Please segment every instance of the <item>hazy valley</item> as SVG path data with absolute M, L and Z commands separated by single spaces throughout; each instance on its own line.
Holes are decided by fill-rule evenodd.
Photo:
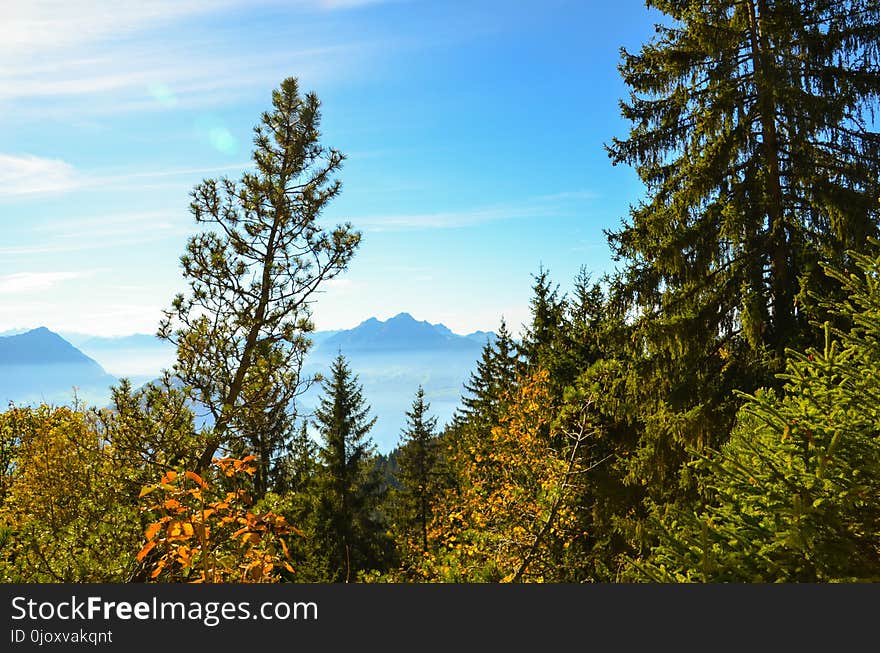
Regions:
M 373 438 L 381 452 L 391 451 L 396 444 L 417 387 L 422 385 L 440 425 L 452 418 L 466 381 L 491 333 L 456 334 L 443 325 L 416 320 L 406 312 L 384 321 L 372 317 L 350 330 L 316 332 L 312 335 L 313 345 L 302 372 L 308 376 L 327 371 L 331 362 L 340 352 L 346 356 L 363 385 L 365 396 L 378 420 L 373 430 Z M 109 400 L 109 387 L 125 376 L 136 386 L 154 379 L 174 362 L 174 346 L 147 334 L 110 338 L 71 333 L 57 334 L 44 327 L 35 330 L 7 332 L 0 336 L 0 401 L 21 404 L 46 402 L 58 405 L 71 403 L 75 397 L 90 405 L 105 405 Z M 309 413 L 319 401 L 321 389 L 316 384 L 299 400 L 298 411 Z

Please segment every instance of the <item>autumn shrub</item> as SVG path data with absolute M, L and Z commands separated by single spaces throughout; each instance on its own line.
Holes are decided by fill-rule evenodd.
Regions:
M 215 459 L 209 472 L 204 478 L 193 471 L 167 471 L 158 483 L 147 485 L 141 490 L 142 510 L 150 519 L 144 533 L 145 542 L 136 556 L 146 580 L 157 582 L 185 582 L 202 583 L 225 582 L 275 582 L 283 578 L 292 578 L 294 571 L 286 538 L 300 534 L 283 516 L 272 511 L 257 510 L 253 504 L 249 490 L 256 468 L 254 455 L 242 459 L 226 458 Z

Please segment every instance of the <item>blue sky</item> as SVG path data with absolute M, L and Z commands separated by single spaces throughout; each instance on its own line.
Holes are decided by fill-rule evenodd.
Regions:
M 565 291 L 582 264 L 597 275 L 611 268 L 610 254 L 602 229 L 616 226 L 643 191 L 632 169 L 611 166 L 602 144 L 627 132 L 617 105 L 626 92 L 616 70 L 621 45 L 633 50 L 652 35 L 656 19 L 639 0 L 597 1 L 448 2 L 337 0 L 115 0 L 32 1 L 11 4 L 0 30 L 0 330 L 44 325 L 60 331 L 113 335 L 155 331 L 161 311 L 182 287 L 178 259 L 194 226 L 188 211 L 188 192 L 204 177 L 240 174 L 249 163 L 252 128 L 281 78 L 294 75 L 323 101 L 323 142 L 346 152 L 342 194 L 324 214 L 329 223 L 350 220 L 365 236 L 350 269 L 326 289 L 313 310 L 318 329 L 350 328 L 372 315 L 384 319 L 403 311 L 461 332 L 495 329 L 502 314 L 514 329 L 527 319 L 532 275 L 542 264 Z

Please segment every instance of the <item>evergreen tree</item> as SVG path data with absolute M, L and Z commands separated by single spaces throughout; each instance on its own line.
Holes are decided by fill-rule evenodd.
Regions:
M 616 256 L 627 261 L 626 291 L 637 309 L 641 327 L 633 344 L 647 362 L 640 380 L 643 438 L 630 472 L 630 481 L 650 488 L 651 500 L 662 504 L 681 496 L 681 487 L 691 487 L 679 474 L 687 447 L 717 446 L 728 437 L 736 407 L 732 392 L 776 383 L 773 374 L 784 369 L 785 347 L 804 343 L 810 332 L 800 307 L 820 285 L 817 261 L 828 260 L 845 264 L 845 248 L 861 248 L 867 235 L 876 234 L 880 140 L 872 119 L 880 86 L 880 7 L 875 0 L 825 0 L 805 2 L 786 0 L 650 0 L 648 4 L 671 17 L 671 25 L 657 27 L 658 36 L 634 55 L 623 50 L 620 70 L 632 93 L 621 109 L 633 126 L 627 139 L 613 141 L 608 150 L 614 163 L 634 165 L 647 188 L 648 198 L 632 209 L 630 220 L 609 236 Z
M 428 552 L 428 527 L 431 520 L 438 489 L 437 467 L 440 460 L 440 454 L 437 437 L 435 433 L 437 418 L 429 416 L 430 403 L 425 402 L 423 388 L 419 386 L 411 408 L 406 414 L 407 426 L 402 434 L 397 459 L 399 466 L 400 495 L 403 504 L 398 517 L 407 531 L 414 531 L 418 534 L 416 538 L 423 553 Z
M 303 420 L 294 435 L 286 445 L 288 449 L 283 456 L 279 457 L 272 471 L 272 491 L 281 494 L 306 494 L 310 492 L 317 469 L 317 445 L 308 432 L 308 420 Z
M 667 581 L 803 582 L 880 581 L 880 437 L 880 286 L 880 256 L 852 255 L 863 276 L 833 273 L 850 295 L 839 311 L 853 327 L 836 333 L 825 323 L 826 346 L 790 354 L 784 396 L 770 389 L 749 397 L 730 442 L 718 453 L 700 460 L 707 473 L 704 483 L 709 500 L 705 510 L 672 510 L 663 523 L 664 540 L 637 569 L 643 578 Z
M 569 387 L 581 373 L 598 360 L 604 357 L 609 347 L 608 339 L 612 334 L 606 333 L 606 297 L 599 283 L 593 282 L 590 275 L 585 268 L 581 268 L 574 280 L 572 296 L 564 301 L 561 322 L 557 329 L 557 349 L 553 362 L 554 379 L 558 387 Z
M 517 347 L 507 327 L 505 320 L 502 318 L 495 341 L 488 340 L 483 349 L 475 371 L 471 373 L 469 380 L 464 384 L 465 394 L 462 398 L 462 406 L 457 412 L 454 422 L 460 424 L 467 422 L 473 425 L 487 426 L 496 423 L 501 416 L 505 398 L 512 390 L 515 384 L 519 362 Z
M 320 284 L 344 271 L 361 237 L 347 224 L 328 230 L 318 223 L 322 210 L 340 192 L 341 182 L 334 177 L 345 157 L 338 151 L 320 144 L 320 104 L 315 94 L 300 95 L 297 79 L 287 78 L 272 95 L 273 111 L 264 113 L 255 130 L 253 159 L 256 171 L 243 174 L 241 180 L 204 180 L 192 193 L 191 211 L 197 223 L 208 228 L 190 239 L 181 261 L 190 292 L 176 296 L 162 323 L 158 334 L 178 346 L 174 374 L 192 391 L 193 399 L 206 408 L 213 418 L 213 428 L 205 432 L 196 471 L 205 471 L 218 447 L 258 455 L 255 489 L 263 494 L 273 459 L 293 423 L 293 401 L 303 390 L 304 380 L 299 377 L 309 342 L 305 335 L 313 330 L 309 307 Z
M 288 523 L 295 525 L 300 534 L 288 538 L 288 548 L 294 572 L 288 578 L 298 582 L 327 582 L 331 553 L 325 549 L 327 543 L 321 538 L 327 530 L 320 528 L 319 496 L 321 467 L 319 462 L 317 444 L 309 433 L 307 420 L 302 420 L 300 427 L 286 445 L 286 452 L 277 458 L 272 471 L 271 493 L 264 499 L 265 507 L 284 515 Z
M 521 342 L 518 348 L 522 361 L 522 365 L 525 370 L 545 369 L 551 372 L 551 377 L 555 379 L 554 368 L 560 354 L 561 334 L 564 324 L 567 307 L 564 297 L 560 297 L 558 287 L 552 284 L 548 271 L 541 268 L 537 275 L 533 275 L 534 283 L 532 287 L 533 296 L 530 302 L 531 322 L 526 328 Z
M 374 446 L 369 433 L 376 421 L 364 399 L 361 387 L 343 355 L 339 354 L 332 364 L 329 377 L 323 383 L 323 395 L 315 415 L 322 442 L 318 454 L 320 465 L 317 481 L 317 543 L 326 552 L 328 581 L 347 582 L 356 580 L 359 572 L 385 568 L 388 564 L 389 544 L 385 534 L 384 518 L 379 509 L 383 496 L 383 481 L 380 471 L 374 463 Z

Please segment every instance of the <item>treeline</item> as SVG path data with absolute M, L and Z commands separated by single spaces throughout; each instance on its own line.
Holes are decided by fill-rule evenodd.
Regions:
M 631 132 L 606 146 L 613 163 L 634 166 L 647 194 L 608 239 L 620 268 L 597 280 L 584 270 L 564 296 L 545 270 L 534 277 L 530 320 L 516 341 L 502 323 L 497 341 L 487 344 L 453 422 L 439 429 L 419 388 L 397 451 L 378 457 L 369 438 L 373 420 L 355 373 L 340 356 L 323 380 L 323 401 L 313 416 L 296 415 L 296 399 L 312 381 L 299 374 L 309 346 L 310 305 L 319 286 L 345 269 L 361 239 L 350 224 L 325 229 L 317 218 L 341 187 L 335 176 L 345 157 L 320 144 L 318 98 L 300 94 L 295 79 L 284 80 L 255 131 L 255 168 L 238 181 L 208 179 L 194 189 L 191 211 L 205 231 L 190 240 L 181 264 L 190 289 L 172 302 L 159 334 L 177 345 L 178 360 L 163 382 L 143 389 L 116 387 L 112 411 L 13 408 L 0 417 L 3 529 L 0 533 L 0 563 L 6 580 L 419 582 L 880 581 L 880 137 L 876 122 L 880 84 L 880 7 L 875 0 L 796 2 L 789 0 L 651 1 L 669 20 L 638 53 L 622 52 L 621 73 L 632 94 L 620 105 Z M 211 414 L 211 428 L 196 428 L 192 408 Z

